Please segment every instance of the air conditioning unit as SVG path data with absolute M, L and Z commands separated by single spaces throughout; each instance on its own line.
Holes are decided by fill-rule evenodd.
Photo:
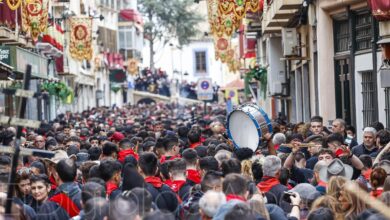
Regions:
M 282 28 L 282 38 L 283 50 L 283 54 L 285 57 L 290 56 L 297 56 L 298 54 L 298 44 L 297 33 L 296 28 Z

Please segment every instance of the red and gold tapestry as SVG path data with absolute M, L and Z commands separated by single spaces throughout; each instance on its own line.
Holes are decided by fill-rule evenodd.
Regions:
M 37 41 L 40 34 L 46 31 L 46 29 L 48 25 L 48 14 L 49 0 L 26 0 L 22 2 L 22 28 L 24 32 L 28 33 L 35 43 Z
M 390 21 L 390 1 L 388 0 L 367 0 L 368 4 L 372 11 L 372 15 L 379 21 Z
M 71 28 L 70 47 L 70 53 L 72 57 L 73 58 L 77 60 L 81 61 L 85 59 L 87 60 L 91 60 L 92 58 L 93 51 L 92 44 L 92 18 L 90 17 L 74 17 L 70 20 L 71 24 Z
M 16 10 L 21 5 L 22 1 L 23 0 L 6 0 L 8 7 L 12 10 Z M 3 1 L 1 0 L 0 0 L 1 3 Z

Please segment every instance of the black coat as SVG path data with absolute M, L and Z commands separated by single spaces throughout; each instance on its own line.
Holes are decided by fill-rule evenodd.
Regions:
M 151 194 L 154 202 L 158 208 L 162 210 L 166 210 L 171 212 L 174 213 L 178 207 L 179 203 L 176 193 L 173 192 L 168 186 L 164 184 L 159 188 L 157 188 L 152 185 L 148 183 L 146 183 L 146 188 Z

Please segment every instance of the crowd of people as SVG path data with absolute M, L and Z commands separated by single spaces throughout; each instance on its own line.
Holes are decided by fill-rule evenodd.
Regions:
M 292 124 L 280 119 L 274 121 L 273 132 L 264 135 L 264 146 L 254 151 L 246 147 L 235 148 L 226 135 L 226 110 L 221 106 L 215 106 L 204 114 L 201 107 L 185 107 L 181 114 L 177 113 L 178 106 L 171 104 L 154 104 L 113 108 L 101 107 L 78 113 L 68 112 L 49 122 L 44 122 L 38 130 L 23 129 L 22 145 L 26 148 L 53 151 L 55 156 L 51 158 L 28 156 L 20 159 L 15 179 L 12 212 L 12 218 L 19 219 L 59 220 L 65 219 L 102 220 L 164 219 L 225 220 L 280 220 L 287 219 L 291 220 L 386 219 L 388 213 L 379 207 L 390 207 L 390 132 L 379 122 L 363 130 L 363 143 L 357 143 L 355 130 L 341 119 L 334 119 L 331 130 L 325 127 L 321 116 L 313 116 L 309 122 Z M 11 155 L 0 155 L 0 200 L 3 214 L 11 163 Z M 3 145 L 12 145 L 15 140 L 15 127 L 1 127 L 0 139 Z
M 144 69 L 137 77 L 135 80 L 134 90 L 143 91 L 161 95 L 169 97 L 171 96 L 170 85 L 170 83 L 167 75 L 165 71 L 158 70 L 154 72 L 148 69 Z

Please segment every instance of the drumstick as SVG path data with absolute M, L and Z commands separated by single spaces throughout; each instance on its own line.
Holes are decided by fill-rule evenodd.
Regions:
M 372 208 L 376 210 L 384 216 L 389 219 L 390 219 L 390 213 L 388 210 L 389 207 L 379 200 L 372 197 L 366 192 L 359 187 L 355 182 L 347 182 L 344 187 L 345 189 L 346 190 L 353 194 Z
M 315 144 L 305 143 L 301 143 L 300 145 L 299 143 L 299 147 L 305 148 L 312 147 L 321 147 L 322 145 Z M 288 148 L 292 148 L 295 146 L 292 144 L 281 144 L 281 146 L 290 147 Z

